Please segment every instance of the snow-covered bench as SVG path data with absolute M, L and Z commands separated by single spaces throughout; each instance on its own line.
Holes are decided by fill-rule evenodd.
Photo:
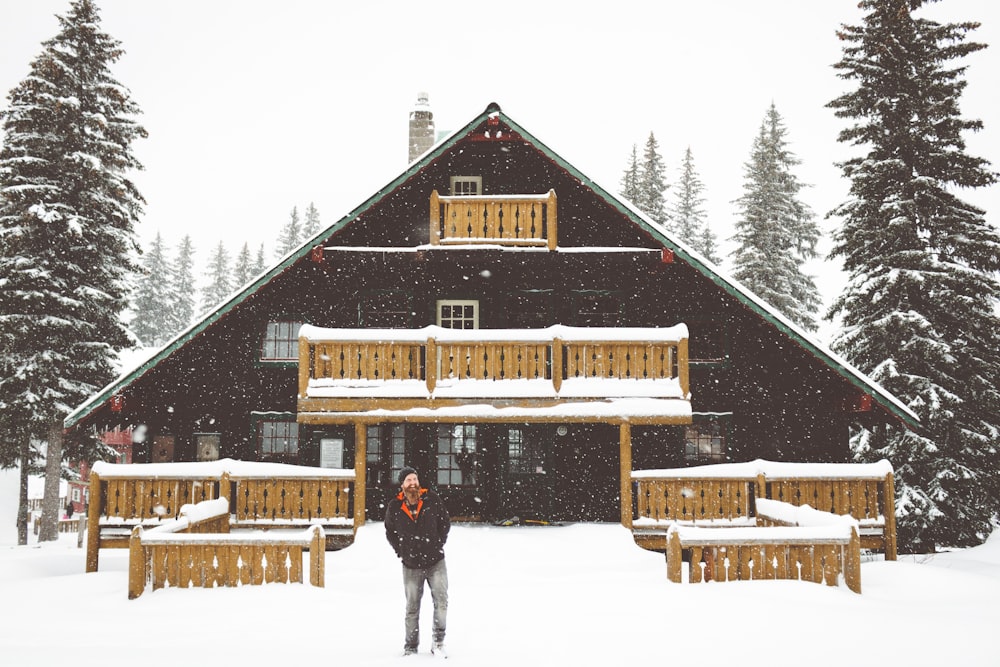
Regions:
M 895 560 L 897 556 L 893 475 L 891 466 L 886 460 L 874 464 L 790 463 L 757 460 L 744 463 L 721 464 L 672 469 L 634 471 L 631 476 L 635 486 L 636 512 L 631 527 L 637 543 L 646 548 L 663 550 L 667 530 L 674 523 L 687 527 L 716 528 L 758 526 L 759 501 L 763 499 L 778 500 L 794 505 L 808 505 L 818 510 L 856 518 L 862 548 L 884 551 L 886 560 Z
M 251 531 L 240 533 L 230 533 L 229 501 L 224 497 L 181 507 L 179 518 L 166 521 L 148 530 L 135 525 L 129 539 L 129 600 L 139 597 L 150 583 L 154 590 L 167 586 L 183 588 L 252 585 L 267 583 L 303 583 L 303 551 L 309 551 L 309 578 L 312 585 L 322 587 L 325 581 L 325 535 L 322 526 L 314 525 L 302 531 Z
M 355 527 L 353 508 L 354 471 L 225 459 L 221 461 L 148 464 L 120 464 L 96 463 L 90 474 L 90 501 L 88 510 L 86 572 L 97 571 L 100 550 L 106 548 L 128 548 L 134 527 L 151 528 L 179 517 L 182 506 L 222 497 L 228 500 L 230 526 L 235 529 L 256 530 L 306 528 L 315 523 L 323 525 L 327 549 L 339 548 L 352 543 Z

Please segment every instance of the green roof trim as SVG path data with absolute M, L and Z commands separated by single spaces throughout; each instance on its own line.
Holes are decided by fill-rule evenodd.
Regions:
M 279 261 L 276 265 L 246 285 L 204 318 L 187 329 L 134 369 L 124 374 L 79 406 L 64 419 L 64 428 L 71 428 L 88 418 L 113 396 L 119 393 L 236 308 L 274 278 L 306 256 L 319 241 L 334 234 L 352 222 L 400 185 L 450 149 L 477 127 L 495 115 L 556 164 L 592 190 L 603 200 L 724 290 L 792 339 L 863 392 L 868 393 L 882 406 L 912 429 L 920 430 L 919 419 L 895 397 L 815 341 L 775 311 L 762 303 L 736 282 L 719 274 L 699 256 L 674 239 L 661 227 L 604 189 L 568 162 L 503 112 L 496 103 L 491 103 L 482 113 L 412 163 L 403 172 L 333 224 L 317 233 Z

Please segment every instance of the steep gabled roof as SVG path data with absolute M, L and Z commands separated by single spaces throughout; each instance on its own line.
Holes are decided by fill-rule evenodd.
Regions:
M 504 113 L 492 102 L 479 116 L 431 148 L 394 179 L 336 222 L 305 241 L 270 269 L 237 291 L 216 309 L 170 341 L 145 361 L 124 374 L 79 406 L 65 418 L 64 426 L 70 429 L 94 413 L 113 396 L 120 393 L 160 363 L 219 321 L 273 279 L 308 255 L 313 248 L 351 223 L 398 187 L 448 151 L 491 119 L 498 119 L 558 166 L 576 179 L 654 239 L 697 270 L 711 281 L 795 342 L 862 392 L 871 395 L 877 404 L 911 428 L 920 429 L 919 418 L 890 393 L 811 336 L 691 248 L 671 236 L 669 232 L 624 200 L 608 192 L 565 160 Z

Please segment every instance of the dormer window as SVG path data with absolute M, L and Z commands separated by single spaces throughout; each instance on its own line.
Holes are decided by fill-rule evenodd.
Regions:
M 452 176 L 450 179 L 450 190 L 452 196 L 472 196 L 482 194 L 482 176 Z

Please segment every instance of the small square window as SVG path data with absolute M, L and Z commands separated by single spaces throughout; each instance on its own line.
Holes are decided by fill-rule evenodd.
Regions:
M 452 176 L 450 179 L 450 188 L 452 196 L 473 196 L 482 194 L 482 176 Z
M 296 421 L 265 420 L 259 423 L 258 432 L 258 442 L 259 452 L 262 458 L 281 457 L 298 454 L 298 425 Z
M 694 423 L 685 427 L 684 432 L 684 457 L 686 461 L 697 463 L 719 463 L 727 460 L 726 436 L 724 424 L 714 419 L 707 422 Z
M 459 329 L 479 329 L 479 301 L 437 301 L 438 314 L 437 325 L 444 328 Z

